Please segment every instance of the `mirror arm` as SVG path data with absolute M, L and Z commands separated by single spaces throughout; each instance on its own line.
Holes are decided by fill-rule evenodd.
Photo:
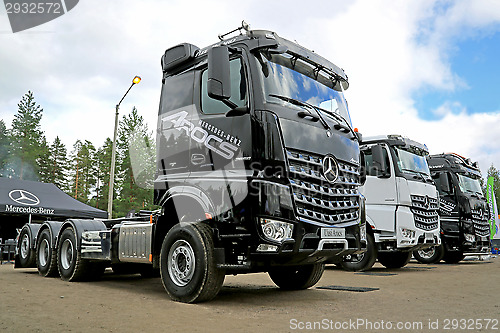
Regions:
M 221 101 L 227 106 L 231 109 L 235 109 L 239 106 L 238 105 L 228 99 L 222 99 Z

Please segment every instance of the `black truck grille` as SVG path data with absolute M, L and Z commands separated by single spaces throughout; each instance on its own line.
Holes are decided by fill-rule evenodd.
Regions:
M 412 205 L 411 210 L 413 214 L 416 227 L 428 231 L 433 230 L 438 228 L 438 203 L 437 199 L 426 196 L 411 195 Z
M 472 219 L 474 226 L 474 228 L 476 235 L 481 236 L 485 236 L 490 235 L 490 226 L 487 219 L 484 218 L 484 214 L 480 214 L 483 212 L 480 210 L 472 210 Z
M 359 167 L 353 164 L 338 161 L 338 177 L 334 183 L 329 183 L 322 174 L 323 162 L 323 157 L 319 155 L 288 149 L 287 154 L 291 186 L 296 207 L 296 211 L 299 216 L 307 219 L 333 225 L 353 221 L 359 219 Z

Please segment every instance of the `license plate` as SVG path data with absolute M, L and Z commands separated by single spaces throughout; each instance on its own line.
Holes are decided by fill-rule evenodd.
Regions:
M 481 240 L 484 241 L 489 241 L 489 236 L 481 236 Z
M 431 233 L 425 233 L 425 240 L 428 241 L 434 241 L 434 235 Z
M 343 228 L 321 228 L 321 238 L 345 238 L 345 229 Z

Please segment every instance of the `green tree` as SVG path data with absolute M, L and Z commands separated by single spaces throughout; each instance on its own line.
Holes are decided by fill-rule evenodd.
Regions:
M 38 168 L 38 179 L 42 182 L 50 183 L 50 170 L 51 166 L 50 159 L 50 148 L 47 142 L 45 136 L 40 143 L 38 156 L 36 160 Z
M 56 137 L 51 145 L 47 148 L 47 155 L 44 159 L 44 163 L 43 168 L 41 165 L 41 179 L 45 182 L 54 184 L 62 190 L 65 191 L 69 191 L 67 177 L 68 169 L 67 150 L 65 146 L 59 138 L 60 137 Z
M 109 137 L 104 141 L 104 145 L 97 150 L 95 159 L 97 168 L 95 194 L 91 201 L 91 205 L 99 209 L 107 210 L 109 188 L 110 170 L 112 147 L 112 141 Z
M 129 210 L 154 209 L 153 200 L 153 193 L 152 184 L 155 162 L 155 144 L 150 131 L 142 116 L 139 115 L 137 109 L 134 107 L 131 113 L 123 117 L 120 123 L 117 142 L 118 160 L 119 161 L 117 165 L 119 196 L 113 204 L 114 208 L 113 211 L 116 216 L 121 216 L 126 214 Z
M 10 137 L 12 144 L 11 152 L 9 155 L 8 162 L 11 172 L 10 176 L 15 178 L 37 180 L 39 168 L 37 160 L 43 153 L 43 147 L 44 135 L 40 125 L 41 118 L 44 110 L 36 103 L 32 92 L 28 91 L 22 98 L 18 105 L 18 112 L 14 117 Z
M 83 144 L 80 140 L 77 140 L 73 147 L 74 148 L 71 155 L 71 171 L 70 180 L 71 178 L 70 192 L 73 197 L 78 200 L 88 204 L 96 184 L 96 165 L 95 160 L 96 150 L 92 143 L 86 140 Z
M 495 198 L 498 206 L 500 203 L 500 171 L 494 167 L 493 163 L 489 168 L 487 172 L 487 178 L 492 177 L 494 178 L 494 184 L 493 189 L 495 194 Z
M 5 169 L 7 165 L 6 162 L 9 155 L 10 147 L 10 141 L 9 134 L 4 121 L 0 118 L 0 177 L 6 176 L 7 172 Z

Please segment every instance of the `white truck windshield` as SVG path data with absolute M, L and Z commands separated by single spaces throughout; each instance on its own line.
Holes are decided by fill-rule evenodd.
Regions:
M 428 165 L 425 156 L 418 155 L 403 149 L 395 147 L 395 150 L 397 158 L 397 166 L 401 172 L 405 172 L 425 174 L 425 175 L 430 177 L 430 173 Z

